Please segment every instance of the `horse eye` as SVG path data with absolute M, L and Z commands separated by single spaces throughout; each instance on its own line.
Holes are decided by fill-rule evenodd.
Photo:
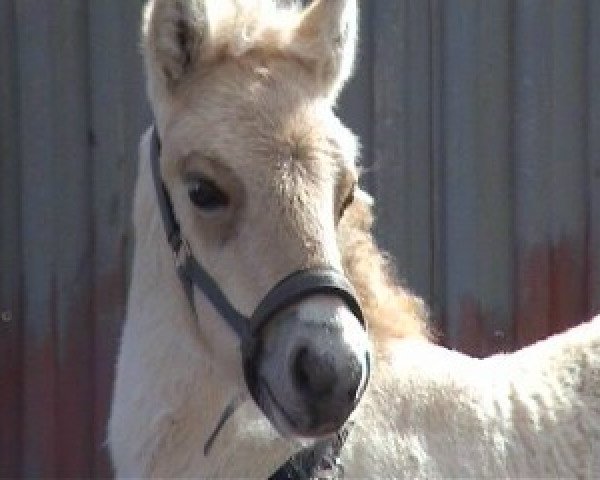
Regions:
M 194 181 L 189 190 L 188 194 L 191 202 L 197 207 L 204 210 L 210 211 L 229 206 L 229 196 L 219 188 L 212 180 L 205 178 L 199 178 Z

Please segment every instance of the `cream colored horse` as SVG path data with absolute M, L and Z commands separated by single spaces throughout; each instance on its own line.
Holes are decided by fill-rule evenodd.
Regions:
M 350 415 L 354 425 L 340 455 L 345 472 L 352 477 L 499 475 L 547 472 L 534 461 L 528 469 L 521 450 L 544 444 L 540 437 L 516 435 L 507 390 L 514 387 L 513 378 L 495 362 L 481 363 L 423 342 L 428 336 L 422 302 L 395 285 L 371 236 L 371 207 L 368 197 L 357 188 L 356 140 L 333 114 L 334 101 L 351 71 L 356 37 L 356 0 L 315 0 L 307 9 L 278 9 L 266 0 L 150 0 L 144 12 L 143 35 L 149 94 L 161 142 L 161 176 L 192 254 L 212 276 L 227 299 L 241 314 L 250 315 L 267 292 L 287 274 L 321 264 L 345 272 L 356 290 L 369 328 L 369 338 L 348 306 L 335 295 L 313 295 L 278 313 L 261 333 L 262 351 L 257 363 L 271 402 L 267 409 L 248 396 L 237 337 L 198 288 L 192 292 L 193 309 L 178 277 L 162 224 L 150 165 L 151 133 L 143 137 L 134 207 L 135 251 L 126 322 L 121 345 L 109 431 L 109 447 L 118 477 L 268 477 L 291 456 L 318 436 L 333 433 Z M 358 407 L 339 392 L 355 392 L 366 378 L 368 355 L 374 356 L 371 381 Z M 567 434 L 584 454 L 589 452 L 568 426 L 553 427 L 551 417 L 544 423 L 554 435 Z M 552 371 L 569 370 L 579 359 L 559 354 Z M 564 463 L 573 474 L 573 463 L 589 467 L 578 455 Z M 531 376 L 543 379 L 544 365 L 533 364 Z M 489 368 L 502 373 L 497 382 L 490 381 Z M 554 456 L 545 465 L 553 472 L 559 472 Z M 228 405 L 233 413 L 217 428 Z M 522 401 L 535 403 L 535 390 Z M 582 403 L 576 415 L 592 407 Z M 300 352 L 312 352 L 307 363 Z
M 340 88 L 351 73 L 356 34 L 356 1 L 316 1 L 307 10 L 277 9 L 268 1 L 154 0 L 145 9 L 143 33 L 149 93 L 162 146 L 161 173 L 183 233 L 193 253 L 237 310 L 248 316 L 271 288 L 291 272 L 321 264 L 346 273 L 357 292 L 373 338 L 425 334 L 422 303 L 389 282 L 384 262 L 371 240 L 368 198 L 357 188 L 356 140 L 331 111 Z M 355 407 L 347 398 L 364 378 L 370 342 L 354 315 L 335 295 L 312 295 L 278 315 L 262 335 L 263 346 L 259 369 L 270 404 L 259 409 L 248 397 L 220 430 L 206 456 L 202 451 L 227 405 L 246 391 L 237 338 L 198 288 L 193 294 L 195 313 L 188 304 L 162 229 L 146 146 L 142 151 L 134 209 L 136 244 L 126 322 L 118 366 L 109 437 L 114 463 L 120 476 L 266 476 L 302 445 L 297 440 L 334 433 Z

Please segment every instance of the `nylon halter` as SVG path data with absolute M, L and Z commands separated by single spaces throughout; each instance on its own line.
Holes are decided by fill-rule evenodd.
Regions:
M 195 313 L 194 296 L 194 287 L 200 290 L 240 339 L 241 354 L 247 386 L 256 403 L 260 406 L 256 394 L 256 357 L 260 349 L 260 334 L 263 327 L 280 311 L 304 298 L 318 294 L 326 294 L 336 296 L 343 301 L 366 330 L 364 317 L 353 288 L 342 272 L 327 266 L 309 268 L 293 272 L 274 286 L 260 302 L 250 317 L 244 316 L 232 305 L 215 280 L 197 260 L 192 253 L 189 244 L 183 236 L 173 208 L 172 202 L 162 179 L 160 167 L 161 144 L 156 127 L 153 127 L 150 157 L 154 184 L 157 195 L 159 209 L 168 242 L 175 256 L 176 270 L 192 309 Z

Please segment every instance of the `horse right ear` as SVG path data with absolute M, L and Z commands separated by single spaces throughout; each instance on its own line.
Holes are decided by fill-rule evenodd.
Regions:
M 145 57 L 148 74 L 154 80 L 162 80 L 168 89 L 174 88 L 202 57 L 208 54 L 208 42 L 210 35 L 210 24 L 205 0 L 149 0 L 145 8 L 143 20 L 142 33 Z
M 292 36 L 292 40 L 288 48 L 298 57 L 303 59 L 305 64 L 313 69 L 316 76 L 317 86 L 322 93 L 332 99 L 336 98 L 344 84 L 351 74 L 354 60 L 357 35 L 357 0 L 313 0 L 300 16 L 300 20 Z

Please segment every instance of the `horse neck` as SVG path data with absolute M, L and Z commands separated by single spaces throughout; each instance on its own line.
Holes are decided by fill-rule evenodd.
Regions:
M 225 408 L 233 398 L 245 390 L 241 373 L 222 368 L 211 353 L 219 348 L 209 344 L 210 335 L 204 335 L 202 324 L 223 324 L 222 319 L 214 318 L 215 312 L 199 298 L 196 304 L 196 315 L 191 309 L 175 270 L 172 255 L 165 240 L 148 163 L 147 150 L 143 144 L 134 209 L 135 229 L 135 248 L 126 322 L 120 356 L 111 428 L 119 430 L 119 416 L 128 429 L 122 435 L 132 443 L 125 448 L 132 449 L 133 467 L 120 470 L 145 475 L 170 477 L 259 476 L 265 477 L 291 454 L 292 446 L 276 435 L 263 415 L 249 398 L 240 406 L 218 435 L 209 453 L 205 456 L 203 449 Z

